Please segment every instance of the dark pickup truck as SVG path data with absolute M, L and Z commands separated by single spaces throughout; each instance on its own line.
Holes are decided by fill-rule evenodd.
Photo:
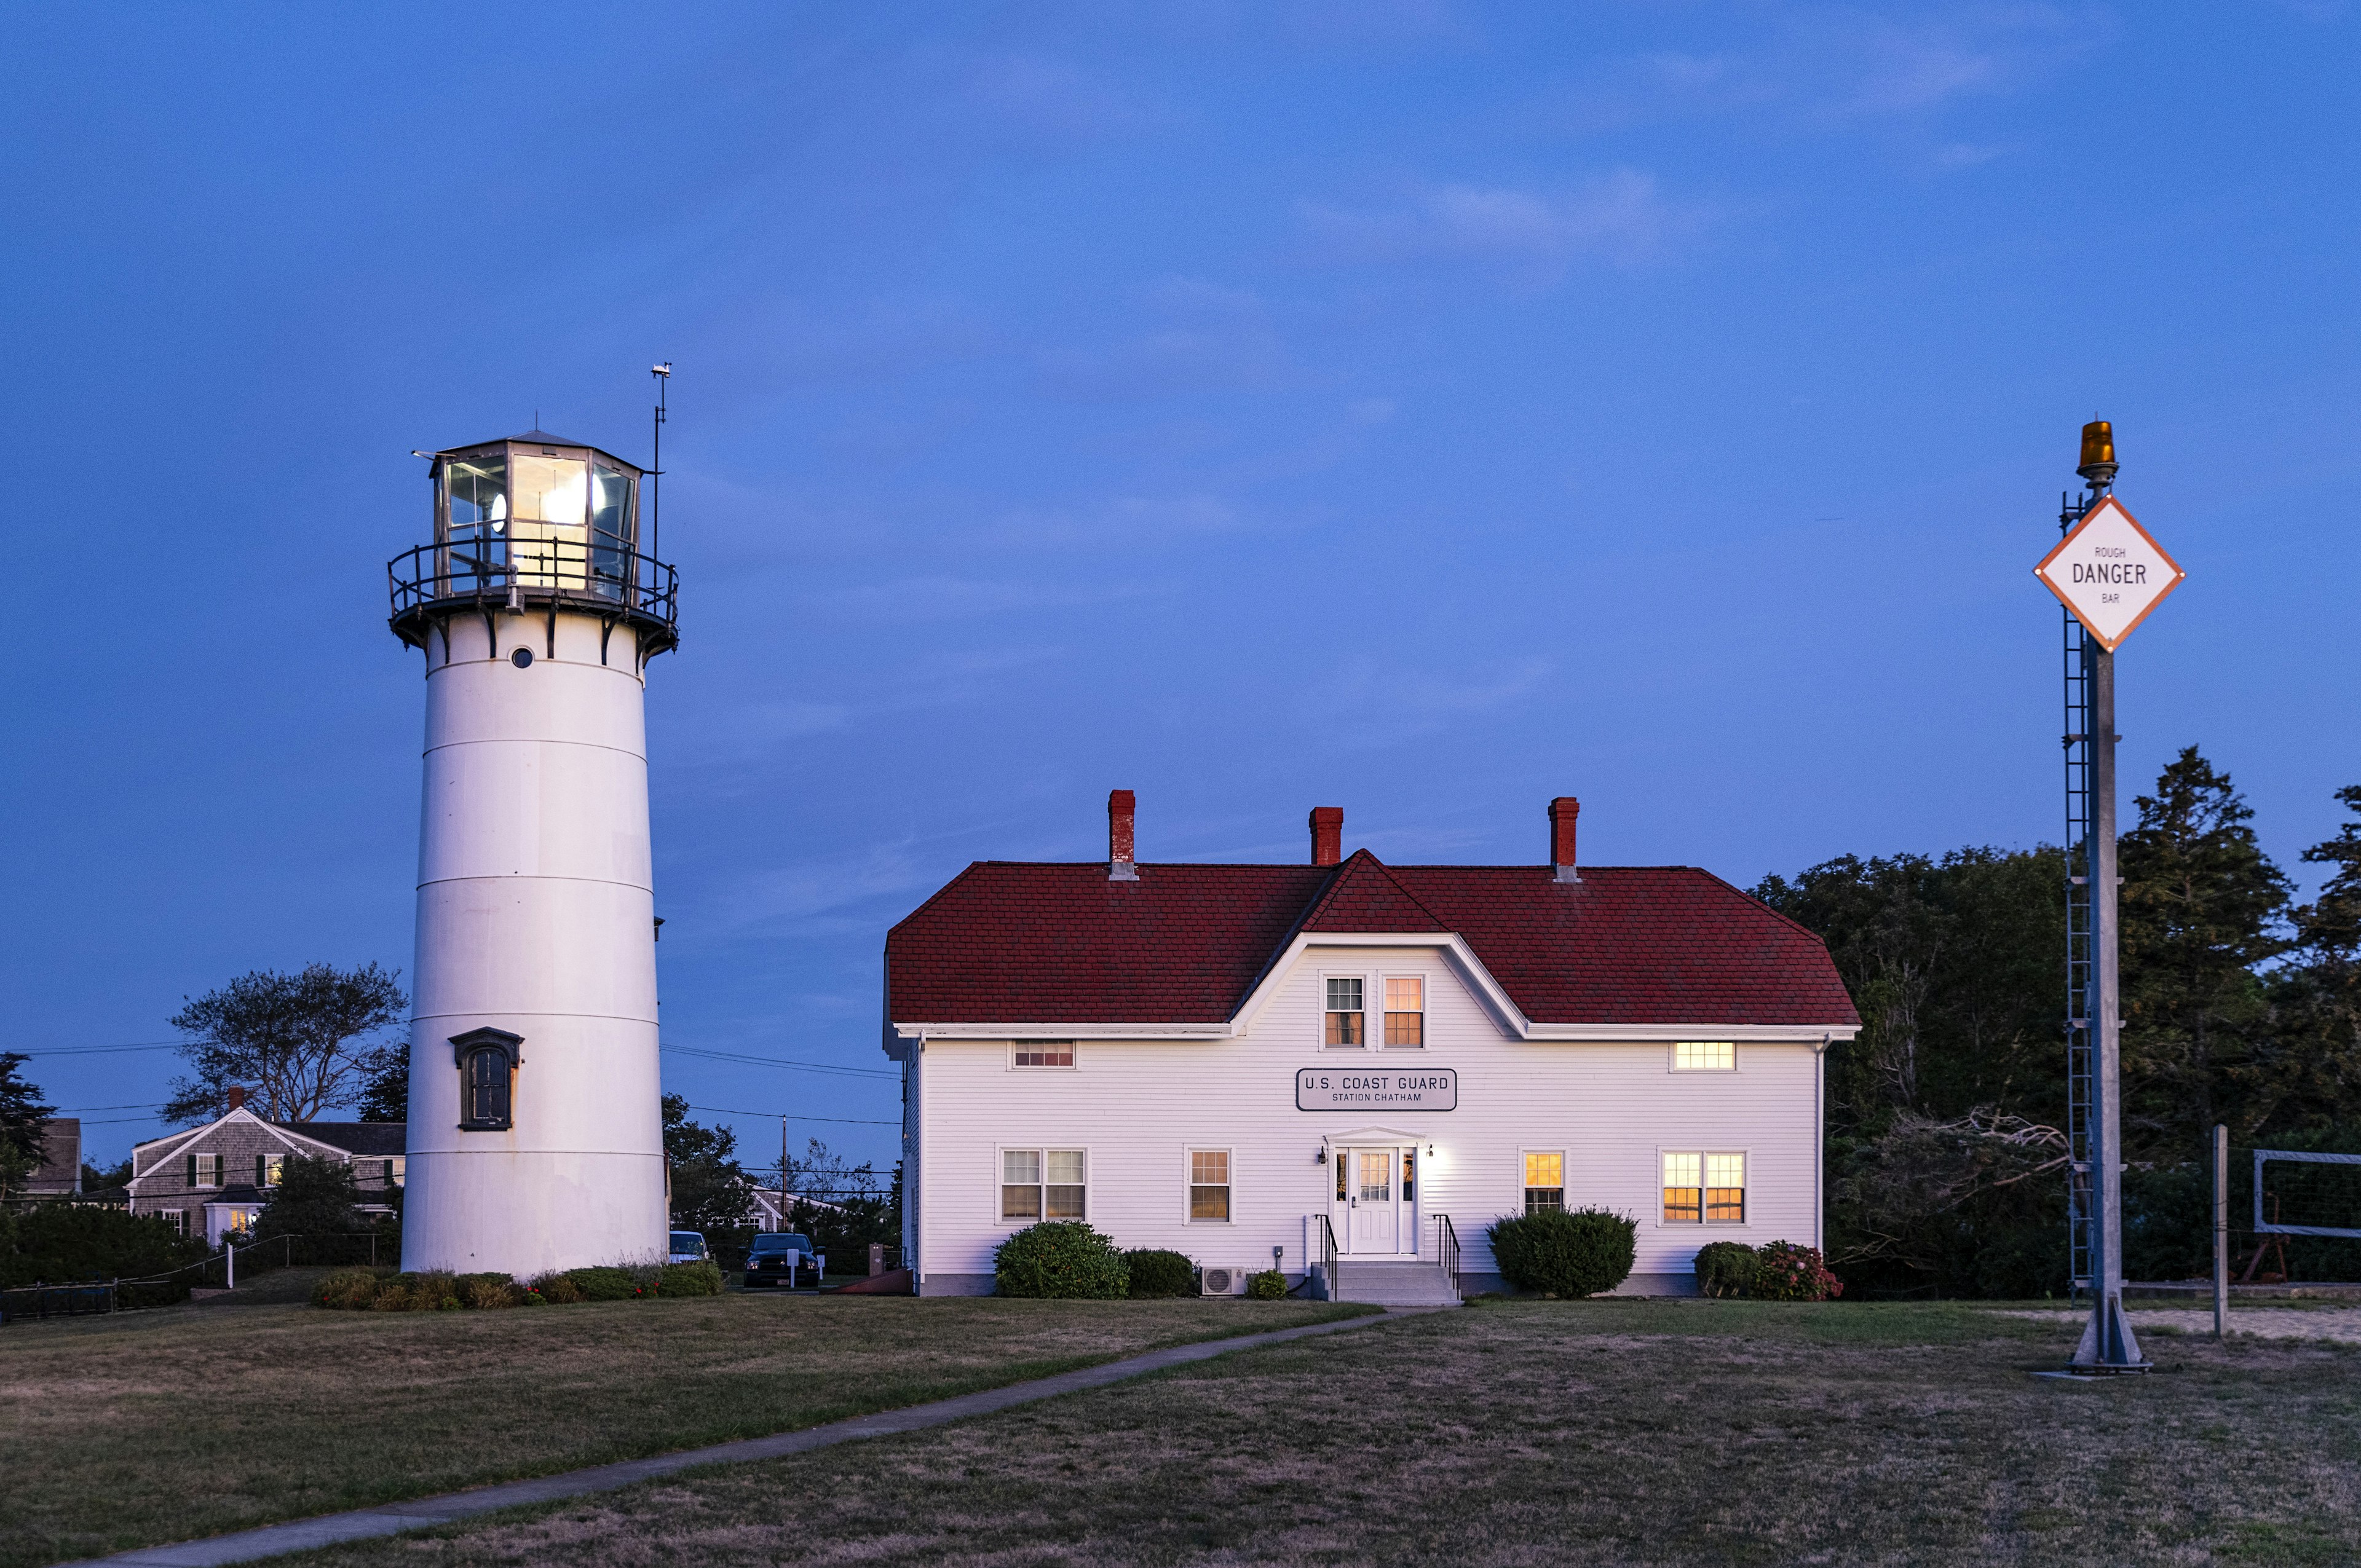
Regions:
M 795 1288 L 800 1269 L 810 1269 L 815 1286 L 825 1274 L 825 1258 L 815 1252 L 809 1237 L 795 1233 L 764 1233 L 755 1235 L 748 1252 L 743 1283 L 747 1288 Z

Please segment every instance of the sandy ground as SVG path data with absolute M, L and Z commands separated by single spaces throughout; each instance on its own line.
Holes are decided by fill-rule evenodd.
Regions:
M 2361 1308 L 2239 1307 L 2234 1303 L 2228 1316 L 2228 1332 L 2266 1338 L 2323 1340 L 2361 1344 Z M 2211 1335 L 2213 1326 L 2212 1309 L 2147 1309 L 2135 1304 L 2129 1310 L 2135 1332 L 2153 1328 L 2185 1333 Z M 2001 1315 L 2061 1321 L 2080 1321 L 2086 1314 L 2080 1311 L 2014 1310 Z

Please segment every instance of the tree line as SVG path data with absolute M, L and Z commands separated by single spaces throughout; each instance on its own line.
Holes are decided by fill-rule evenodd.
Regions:
M 2067 1287 L 2065 983 L 2067 853 L 2044 845 L 2020 852 L 1971 846 L 1940 856 L 1839 857 L 1791 877 L 1766 877 L 1754 895 L 1824 938 L 1863 1019 L 1857 1038 L 1830 1047 L 1827 1066 L 1829 1261 L 1858 1292 L 2021 1297 L 2059 1293 Z M 2298 904 L 2290 879 L 2259 847 L 2250 809 L 2229 776 L 2191 746 L 2166 766 L 2119 843 L 2127 1274 L 2134 1277 L 2183 1277 L 2206 1266 L 2212 1127 L 2226 1124 L 2235 1145 L 2361 1152 L 2361 785 L 2336 794 L 2356 817 L 2301 858 L 2332 869 L 2317 899 Z M 2353 1278 L 2361 1250 L 2349 1243 L 2302 1242 L 2298 1273 Z

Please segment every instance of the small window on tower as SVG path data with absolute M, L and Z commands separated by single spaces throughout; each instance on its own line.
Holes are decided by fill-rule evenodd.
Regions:
M 452 1038 L 460 1076 L 460 1129 L 474 1131 L 508 1130 L 513 1125 L 514 1080 L 521 1063 L 521 1036 L 488 1026 Z

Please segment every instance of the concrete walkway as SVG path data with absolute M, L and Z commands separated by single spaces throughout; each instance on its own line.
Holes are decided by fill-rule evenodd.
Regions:
M 923 1430 L 1245 1350 L 1368 1326 L 1410 1312 L 1391 1310 L 1386 1313 L 1161 1349 L 1037 1380 L 802 1430 L 336 1514 L 315 1517 L 193 1541 L 134 1550 L 84 1563 L 146 1564 L 164 1568 L 210 1568 L 452 1523 L 499 1510 L 610 1491 L 700 1466 L 779 1458 L 849 1442 Z

